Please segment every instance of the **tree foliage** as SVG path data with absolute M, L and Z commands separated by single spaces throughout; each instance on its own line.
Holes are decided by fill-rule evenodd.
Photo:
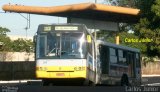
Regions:
M 30 40 L 20 39 L 14 40 L 12 41 L 7 35 L 8 32 L 10 32 L 10 30 L 6 28 L 0 27 L 0 51 L 11 52 L 9 51 L 18 52 L 29 52 L 27 53 L 32 52 L 33 52 L 33 47 L 34 45 L 32 41 Z
M 136 0 L 118 0 L 119 4 L 119 6 L 126 7 L 135 7 L 136 2 L 137 4 Z
M 0 27 L 0 51 L 7 51 L 11 50 L 10 45 L 11 45 L 11 41 L 9 37 L 7 37 L 6 33 L 9 32 L 10 32 L 10 30 L 6 28 Z
M 15 40 L 12 42 L 12 46 L 11 46 L 13 51 L 18 52 L 29 52 L 27 53 L 32 52 L 33 52 L 33 42 L 30 40 L 26 40 L 22 39 L 18 38 L 20 39 Z
M 144 55 L 147 56 L 152 57 L 156 56 L 160 57 L 160 0 L 117 0 L 119 1 L 119 5 L 125 7 L 139 8 L 141 10 L 140 15 L 141 18 L 140 18 L 139 22 L 135 24 L 131 24 L 121 23 L 119 27 L 120 27 L 120 34 L 119 32 L 120 40 L 120 44 L 132 47 L 139 48 Z M 100 37 L 106 40 L 107 41 L 115 43 L 115 33 L 104 33 L 104 31 L 100 31 Z M 126 38 L 131 38 L 140 39 L 144 38 L 152 39 L 152 41 L 151 42 L 137 43 L 128 43 L 124 42 L 125 37 Z M 131 30 L 135 32 L 133 34 L 129 34 L 128 31 Z M 102 36 L 104 37 L 101 37 Z
M 140 7 L 141 9 L 142 15 L 141 13 L 141 18 L 139 22 L 139 23 L 136 24 L 134 28 L 135 32 L 135 35 L 139 36 L 139 38 L 148 38 L 153 39 L 153 41 L 149 43 L 146 43 L 147 49 L 146 53 L 147 55 L 152 57 L 153 56 L 157 56 L 158 54 L 160 58 L 160 11 L 159 6 L 160 8 L 159 4 L 160 6 L 160 0 L 142 0 L 142 6 Z
M 141 53 L 144 55 L 145 55 L 147 48 L 147 47 L 144 43 L 134 42 L 126 42 L 126 39 L 138 39 L 140 38 L 132 33 L 128 33 L 128 30 L 127 32 L 125 31 L 120 31 L 119 33 L 120 39 L 120 43 L 121 45 L 130 47 L 140 49 Z M 107 32 L 106 30 L 102 30 L 98 32 L 98 39 L 100 39 L 108 42 L 115 43 L 115 39 L 116 33 L 112 32 Z M 127 31 L 127 28 L 126 29 Z
M 126 24 L 122 26 L 120 26 L 120 31 L 125 32 L 127 32 L 127 30 L 132 30 L 134 31 L 134 35 L 137 37 L 139 38 L 137 39 L 146 38 L 153 39 L 153 41 L 152 42 L 142 43 L 141 44 L 147 48 L 144 49 L 146 49 L 145 51 L 141 49 L 145 55 L 149 56 L 150 57 L 159 56 L 160 58 L 160 0 L 118 0 L 123 4 L 127 6 L 129 6 L 133 8 L 139 8 L 141 10 L 140 15 L 141 17 L 138 23 L 134 25 L 132 24 Z M 134 1 L 134 3 L 132 2 L 132 5 L 130 1 Z M 120 37 L 124 38 L 121 36 L 120 36 Z M 139 47 L 141 46 L 140 44 Z

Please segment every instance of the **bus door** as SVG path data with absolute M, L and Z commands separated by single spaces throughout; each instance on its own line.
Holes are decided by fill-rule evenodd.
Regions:
M 104 83 L 108 81 L 109 71 L 110 70 L 109 67 L 110 69 L 109 62 L 109 55 L 110 57 L 109 52 L 109 47 L 104 45 L 100 45 L 99 51 L 100 53 L 99 52 L 100 56 L 100 60 L 101 64 L 100 62 L 101 72 L 101 78 L 100 78 L 103 83 L 104 81 Z M 112 74 L 112 73 L 111 72 L 111 74 Z
M 141 70 L 140 57 L 139 53 L 136 53 L 135 56 L 135 76 L 137 79 L 141 79 Z
M 128 72 L 130 77 L 134 77 L 135 73 L 134 75 L 135 68 L 135 65 L 134 60 L 135 62 L 134 58 L 134 54 L 130 52 L 128 52 L 128 61 L 127 59 L 128 63 Z

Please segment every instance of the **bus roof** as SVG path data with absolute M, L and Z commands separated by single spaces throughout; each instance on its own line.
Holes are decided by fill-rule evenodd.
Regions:
M 140 50 L 138 49 L 125 46 L 113 44 L 113 43 L 106 42 L 99 40 L 97 40 L 96 43 L 99 44 L 103 44 L 104 45 L 113 47 L 125 50 L 127 50 L 135 52 L 140 52 Z

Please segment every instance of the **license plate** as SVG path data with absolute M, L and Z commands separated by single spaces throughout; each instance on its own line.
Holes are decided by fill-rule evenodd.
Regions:
M 56 73 L 56 76 L 65 76 L 65 74 L 63 73 Z

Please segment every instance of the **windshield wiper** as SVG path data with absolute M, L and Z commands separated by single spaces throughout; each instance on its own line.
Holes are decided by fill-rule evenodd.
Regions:
M 74 56 L 78 55 L 79 54 L 72 53 L 67 55 Z
M 51 54 L 52 52 L 53 51 L 57 48 L 53 48 L 48 54 Z

